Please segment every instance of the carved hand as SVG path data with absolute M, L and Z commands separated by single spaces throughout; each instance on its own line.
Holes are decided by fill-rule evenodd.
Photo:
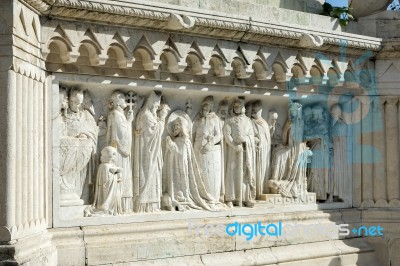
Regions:
M 132 122 L 134 117 L 133 114 L 133 110 L 129 110 L 127 113 L 127 120 L 130 122 Z
M 243 146 L 241 145 L 237 145 L 236 147 L 236 151 L 239 152 L 243 152 Z

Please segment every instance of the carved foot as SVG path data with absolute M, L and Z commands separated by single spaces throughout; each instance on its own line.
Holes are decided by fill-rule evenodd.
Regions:
M 244 204 L 246 207 L 253 208 L 254 206 L 254 201 L 250 201 L 248 202 L 244 202 Z
M 228 202 L 226 203 L 227 207 L 232 209 L 233 207 L 233 203 L 232 202 Z

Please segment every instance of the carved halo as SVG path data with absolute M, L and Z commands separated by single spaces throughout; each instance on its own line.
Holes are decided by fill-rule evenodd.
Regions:
M 185 112 L 181 110 L 178 110 L 171 113 L 167 121 L 167 128 L 168 132 L 172 137 L 173 133 L 173 125 L 174 121 L 178 118 L 182 118 L 182 119 L 186 120 L 188 128 L 187 129 L 190 139 L 192 135 L 192 122 L 188 114 Z

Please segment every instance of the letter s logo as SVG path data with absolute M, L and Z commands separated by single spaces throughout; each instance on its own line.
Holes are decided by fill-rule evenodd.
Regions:
M 348 229 L 349 225 L 350 224 L 341 224 L 339 225 L 338 226 L 339 234 L 337 235 L 342 236 L 348 236 L 350 234 L 350 230 Z

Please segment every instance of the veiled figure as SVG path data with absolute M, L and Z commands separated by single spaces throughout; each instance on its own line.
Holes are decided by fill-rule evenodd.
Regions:
M 348 181 L 350 180 L 351 168 L 349 162 L 348 154 L 349 154 L 347 142 L 347 125 L 343 118 L 341 109 L 340 105 L 336 104 L 331 107 L 331 114 L 332 118 L 331 123 L 331 137 L 333 152 L 332 165 L 332 169 L 333 197 L 335 201 L 343 201 L 346 197 L 348 189 Z
M 193 145 L 196 157 L 207 191 L 216 199 L 220 199 L 222 184 L 222 172 L 223 164 L 222 159 L 221 136 L 220 120 L 216 114 L 212 110 L 214 102 L 212 95 L 203 100 L 200 111 L 193 124 L 193 133 L 194 145 Z
M 233 207 L 233 204 L 237 205 L 241 207 L 243 203 L 248 207 L 253 207 L 256 194 L 255 169 L 255 150 L 253 126 L 250 118 L 245 115 L 245 106 L 243 97 L 236 98 L 232 105 L 232 115 L 225 122 L 223 131 L 224 133 L 224 139 L 227 146 L 225 157 L 226 157 L 225 193 L 225 199 L 228 207 Z
M 272 162 L 271 175 L 269 186 L 272 192 L 280 194 L 285 197 L 294 198 L 299 198 L 304 202 L 307 191 L 307 177 L 306 175 L 308 158 L 313 154 L 308 149 L 303 141 L 303 130 L 304 124 L 301 113 L 301 104 L 297 103 L 289 103 L 289 116 L 283 130 L 283 145 L 280 145 L 274 149 Z
M 168 121 L 168 127 L 170 136 L 166 137 L 166 149 L 165 156 L 164 173 L 166 180 L 166 186 L 164 189 L 165 193 L 164 197 L 168 198 L 166 206 L 170 210 L 172 209 L 180 211 L 195 209 L 213 210 L 214 199 L 207 190 L 204 184 L 200 169 L 197 163 L 190 139 L 190 132 L 191 124 L 190 119 L 187 114 L 182 111 L 177 111 L 172 113 Z
M 262 105 L 261 101 L 257 101 L 252 104 L 252 111 L 251 113 L 254 131 L 256 142 L 256 163 L 255 167 L 256 179 L 256 197 L 258 198 L 267 191 L 267 182 L 269 178 L 270 174 L 271 147 L 270 127 L 267 122 L 262 117 Z
M 308 191 L 316 193 L 317 200 L 328 200 L 328 194 L 331 194 L 332 188 L 332 183 L 329 179 L 330 158 L 329 147 L 329 139 L 328 124 L 324 115 L 323 107 L 316 106 L 311 109 L 312 115 L 312 121 L 310 125 L 309 133 L 304 138 L 313 153 L 313 157 L 312 157 L 308 172 Z
M 124 110 L 128 107 L 123 93 L 119 91 L 114 91 L 111 97 L 110 106 L 112 110 L 108 113 L 107 136 L 107 145 L 116 148 L 117 154 L 116 165 L 122 169 L 121 177 L 123 177 L 122 186 L 122 206 L 124 213 L 128 213 L 132 212 L 133 185 L 132 174 L 131 154 L 132 136 L 132 132 L 133 110 L 128 110 L 126 116 Z
M 101 151 L 101 157 L 100 159 L 101 163 L 98 168 L 96 182 L 94 201 L 93 205 L 86 208 L 84 213 L 86 217 L 95 216 L 113 215 L 114 216 L 123 214 L 121 199 L 122 199 L 121 188 L 121 183 L 123 180 L 122 174 L 123 169 L 116 166 L 117 155 L 118 153 L 114 147 L 108 146 Z
M 96 150 L 98 129 L 95 120 L 91 113 L 83 108 L 84 95 L 83 90 L 71 89 L 69 99 L 69 108 L 65 118 L 65 130 L 66 136 L 60 136 L 60 166 L 61 188 L 61 206 L 82 205 L 84 201 L 80 200 L 83 190 L 85 184 L 91 176 L 92 171 L 94 167 L 91 160 Z
M 160 210 L 160 202 L 162 191 L 161 187 L 162 181 L 162 168 L 163 164 L 162 151 L 162 136 L 164 129 L 166 116 L 169 108 L 165 105 L 159 110 L 161 102 L 161 93 L 152 91 L 144 106 L 137 116 L 135 132 L 134 182 L 135 194 L 135 210 L 138 212 L 152 212 Z

